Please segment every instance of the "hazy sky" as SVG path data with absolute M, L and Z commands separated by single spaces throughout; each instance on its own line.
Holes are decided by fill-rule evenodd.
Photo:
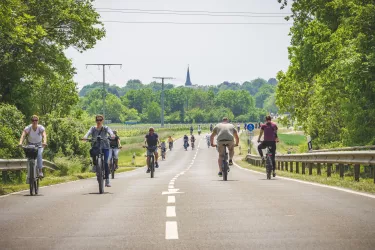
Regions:
M 193 84 L 204 85 L 215 85 L 225 81 L 242 82 L 259 77 L 267 79 L 274 77 L 279 70 L 286 70 L 289 64 L 287 50 L 290 40 L 288 33 L 291 25 L 251 25 L 239 24 L 235 25 L 179 24 L 145 24 L 113 23 L 105 22 L 106 36 L 92 49 L 81 54 L 70 48 L 66 53 L 72 60 L 77 72 L 75 78 L 80 88 L 95 81 L 102 81 L 102 71 L 93 66 L 86 68 L 85 63 L 123 63 L 122 68 L 112 67 L 106 70 L 106 82 L 122 86 L 130 79 L 140 79 L 144 84 L 152 81 L 154 76 L 169 76 L 177 78 L 172 83 L 178 85 L 184 85 L 187 68 L 190 64 L 191 79 Z M 277 0 L 95 0 L 96 8 L 189 11 L 278 13 L 287 13 L 288 9 L 281 11 Z M 244 14 L 252 17 L 228 16 L 187 15 L 124 13 L 103 12 L 103 9 L 99 9 L 103 21 L 150 22 L 226 23 L 287 23 L 283 18 L 272 14 L 263 14 L 264 17 L 253 17 L 258 15 Z

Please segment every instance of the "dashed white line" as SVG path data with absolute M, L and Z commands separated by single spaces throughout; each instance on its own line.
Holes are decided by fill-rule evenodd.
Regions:
M 168 240 L 174 239 L 178 239 L 178 231 L 177 222 L 175 221 L 167 221 L 166 224 L 165 238 Z
M 167 206 L 166 209 L 166 217 L 176 217 L 176 213 L 175 206 Z
M 175 200 L 175 196 L 168 196 L 168 201 L 166 202 L 171 203 L 175 203 L 176 199 Z
M 170 185 L 169 184 L 168 189 L 173 189 L 174 187 L 174 185 Z

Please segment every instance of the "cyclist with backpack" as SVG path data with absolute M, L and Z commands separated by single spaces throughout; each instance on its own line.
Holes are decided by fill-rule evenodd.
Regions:
M 109 161 L 111 161 L 112 156 L 113 158 L 114 166 L 114 170 L 117 170 L 118 168 L 118 157 L 119 151 L 121 147 L 121 144 L 119 136 L 117 135 L 117 131 L 114 130 L 113 132 L 115 136 L 114 138 L 108 137 L 110 145 L 109 154 Z
M 107 126 L 103 126 L 104 120 L 104 116 L 102 115 L 96 115 L 96 126 L 91 127 L 83 138 L 83 140 L 87 140 L 91 134 L 92 138 L 96 138 L 100 136 L 102 140 L 100 142 L 103 154 L 104 154 L 104 158 L 105 176 L 106 181 L 105 186 L 107 187 L 111 187 L 109 179 L 109 164 L 108 166 L 109 154 L 110 144 L 108 138 L 109 134 L 112 139 L 116 137 L 115 136 L 115 135 L 111 129 Z M 93 149 L 99 147 L 95 141 L 92 146 L 92 148 L 91 152 L 95 151 Z M 96 167 L 93 163 L 93 167 L 92 172 L 96 172 Z M 93 154 L 90 156 L 93 158 L 93 162 L 95 163 L 95 157 L 97 157 Z
M 278 135 L 277 137 L 277 132 L 278 128 L 276 124 L 271 121 L 271 116 L 266 116 L 266 123 L 261 125 L 260 129 L 260 133 L 258 138 L 258 142 L 260 142 L 260 139 L 264 133 L 264 138 L 263 142 L 259 144 L 258 149 L 259 154 L 262 158 L 263 163 L 265 160 L 262 149 L 266 148 L 268 146 L 270 147 L 272 156 L 273 173 L 273 177 L 277 176 L 276 175 L 275 169 L 276 169 L 275 157 L 276 149 L 276 142 L 279 142 Z
M 39 118 L 38 116 L 34 115 L 31 118 L 31 120 L 32 124 L 29 125 L 24 129 L 20 139 L 19 146 L 20 144 L 21 147 L 26 136 L 27 138 L 28 145 L 34 145 L 35 147 L 39 147 L 38 149 L 37 162 L 37 167 L 39 171 L 39 176 L 43 178 L 43 170 L 42 172 L 43 164 L 42 155 L 44 148 L 47 144 L 47 135 L 44 127 L 43 126 L 38 124 Z

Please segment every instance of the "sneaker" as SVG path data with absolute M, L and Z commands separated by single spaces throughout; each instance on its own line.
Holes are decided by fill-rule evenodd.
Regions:
M 229 161 L 229 164 L 230 166 L 233 165 L 233 162 L 231 158 Z
M 276 177 L 276 173 L 274 169 L 273 173 L 273 177 Z
M 218 175 L 220 177 L 222 177 L 222 172 L 219 172 Z
M 110 179 L 106 179 L 106 181 L 104 182 L 106 182 L 105 186 L 107 187 L 111 187 L 109 180 Z
M 158 162 L 155 162 L 155 168 L 159 168 Z
M 146 172 L 146 173 L 150 173 L 151 171 L 149 167 Z
M 39 177 L 44 177 L 44 175 L 42 169 L 39 169 Z

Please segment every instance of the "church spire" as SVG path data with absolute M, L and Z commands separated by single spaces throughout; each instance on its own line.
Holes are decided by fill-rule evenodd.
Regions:
M 189 65 L 188 67 L 187 72 L 186 83 L 185 81 L 185 86 L 192 86 L 191 79 L 190 81 L 190 76 Z

